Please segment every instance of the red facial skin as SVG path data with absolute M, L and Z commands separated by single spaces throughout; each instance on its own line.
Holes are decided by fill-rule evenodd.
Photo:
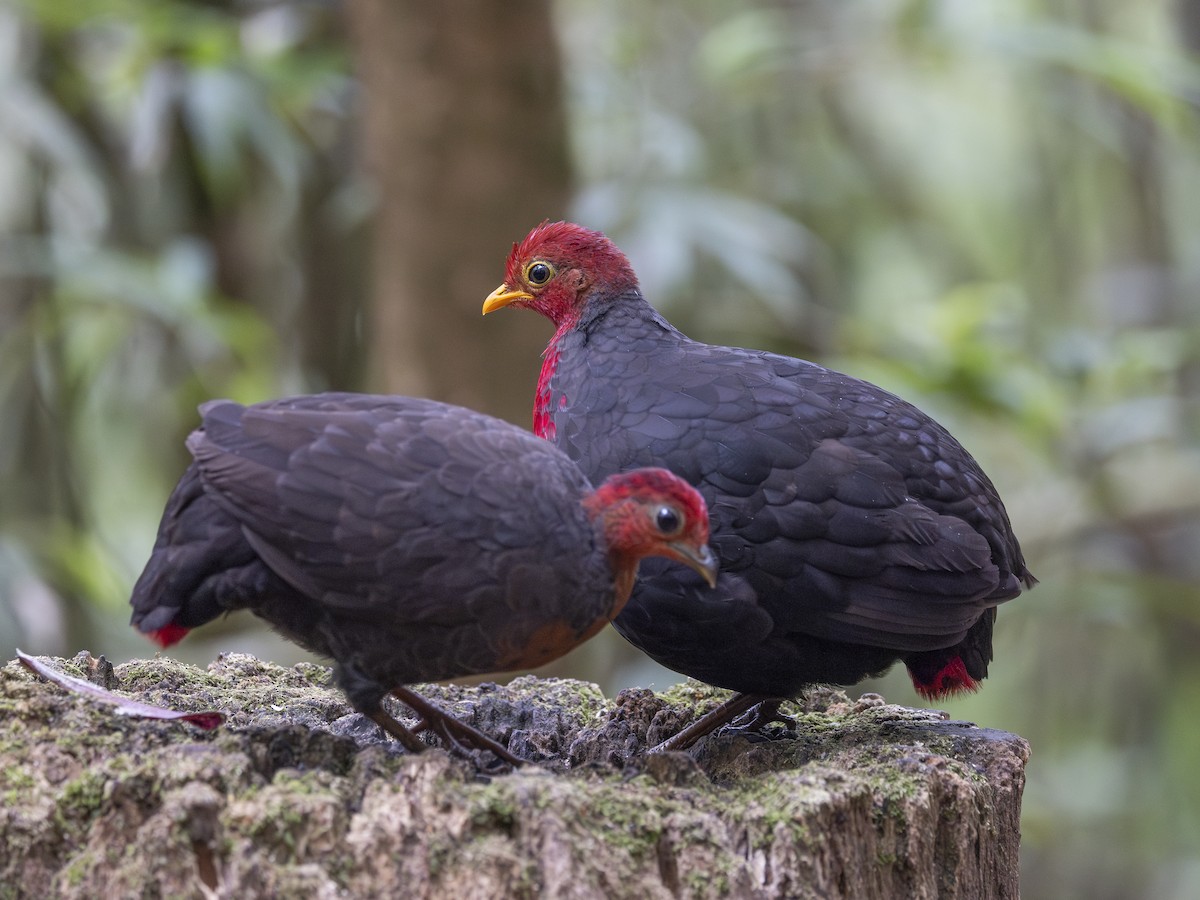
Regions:
M 686 564 L 693 564 L 697 553 L 707 553 L 709 530 L 706 506 L 702 497 L 695 489 L 666 470 L 649 468 L 612 476 L 583 502 L 591 518 L 600 520 L 617 586 L 617 602 L 621 608 L 629 598 L 641 559 L 648 556 L 662 556 Z M 679 526 L 666 532 L 659 527 L 658 515 L 667 511 L 673 511 Z
M 512 305 L 535 310 L 552 321 L 559 332 L 574 326 L 591 287 L 599 287 L 607 294 L 638 287 L 638 279 L 624 254 L 604 235 L 567 222 L 543 222 L 520 243 L 514 245 L 507 262 L 505 283 L 512 289 L 530 292 L 532 299 L 515 301 Z M 557 271 L 545 285 L 534 285 L 526 279 L 526 270 L 535 260 L 550 263 Z

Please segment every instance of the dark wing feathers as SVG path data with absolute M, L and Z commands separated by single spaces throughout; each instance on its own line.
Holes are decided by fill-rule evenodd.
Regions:
M 550 444 L 469 411 L 416 400 L 358 395 L 320 395 L 245 407 L 224 401 L 204 405 L 204 425 L 191 436 L 189 444 L 212 498 L 242 525 L 247 541 L 274 572 L 302 594 L 341 614 L 370 613 L 403 597 L 398 615 L 406 621 L 451 625 L 479 618 L 478 604 L 500 580 L 532 577 L 510 569 L 534 570 L 541 579 L 560 578 L 570 566 L 585 568 L 576 557 L 591 548 L 592 535 L 578 502 L 590 485 Z

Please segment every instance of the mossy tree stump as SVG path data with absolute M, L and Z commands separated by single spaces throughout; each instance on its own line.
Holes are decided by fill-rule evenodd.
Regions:
M 1028 748 L 1023 739 L 865 697 L 857 702 L 832 689 L 815 691 L 794 708 L 797 737 L 753 743 L 740 736 L 710 736 L 689 754 L 639 755 L 727 695 L 692 683 L 661 694 L 628 690 L 612 701 L 585 682 L 521 678 L 506 687 L 428 687 L 422 691 L 537 764 L 514 774 L 488 776 L 439 749 L 407 756 L 346 704 L 322 666 L 280 668 L 243 655 L 225 655 L 204 670 L 159 658 L 110 668 L 83 655 L 50 663 L 139 699 L 181 709 L 224 709 L 230 719 L 213 733 L 182 724 L 131 719 L 66 692 L 11 663 L 0 671 L 0 793 L 0 896 L 284 897 L 627 897 L 1016 898 L 1019 812 Z

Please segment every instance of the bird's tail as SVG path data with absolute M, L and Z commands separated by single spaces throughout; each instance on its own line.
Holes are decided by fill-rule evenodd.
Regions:
M 164 648 L 181 640 L 191 629 L 212 620 L 229 609 L 244 605 L 240 600 L 260 591 L 269 575 L 248 544 L 239 525 L 206 495 L 198 467 L 193 464 L 184 474 L 167 503 L 152 554 L 131 595 L 132 625 Z
M 992 634 L 997 610 L 993 607 L 988 609 L 969 630 L 961 642 L 948 648 L 911 654 L 904 659 L 916 691 L 927 700 L 938 700 L 955 694 L 978 691 L 980 681 L 986 678 L 989 664 L 992 658 Z

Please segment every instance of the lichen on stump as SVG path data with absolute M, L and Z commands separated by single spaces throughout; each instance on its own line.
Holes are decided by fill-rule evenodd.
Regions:
M 691 682 L 659 694 L 635 689 L 608 701 L 593 684 L 522 676 L 505 687 L 422 686 L 421 692 L 537 763 L 513 774 L 490 777 L 439 749 L 407 756 L 346 704 L 323 667 L 303 664 L 287 669 L 230 653 L 203 670 L 166 659 L 134 661 L 111 669 L 82 655 L 52 664 L 146 701 L 183 709 L 222 709 L 230 716 L 222 728 L 205 733 L 184 724 L 128 719 L 64 691 L 12 663 L 0 670 L 0 796 L 0 896 L 203 896 L 608 897 L 1016 897 L 1020 801 L 1029 746 L 1018 737 L 886 703 L 870 694 L 855 702 L 839 691 L 817 689 L 788 711 L 797 718 L 796 737 L 753 743 L 740 736 L 711 736 L 688 754 L 639 754 L 724 698 L 725 693 Z

